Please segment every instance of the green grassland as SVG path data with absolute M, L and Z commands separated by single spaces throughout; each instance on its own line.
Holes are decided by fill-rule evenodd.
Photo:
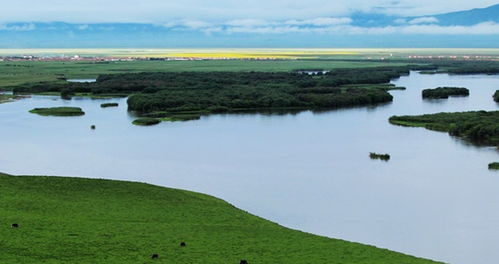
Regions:
M 221 200 L 202 194 L 139 183 L 78 178 L 11 176 L 0 174 L 0 262 L 5 263 L 194 263 L 238 264 L 243 258 L 251 264 L 283 263 L 304 264 L 410 264 L 435 262 L 356 243 L 322 237 L 288 229 L 240 210 Z M 159 258 L 152 261 L 151 254 L 158 254 Z M 19 224 L 18 228 L 11 228 L 12 223 Z M 187 247 L 180 247 L 180 242 L 185 242 Z
M 407 63 L 393 62 L 359 61 L 323 60 L 269 60 L 265 61 L 251 60 L 205 60 L 201 61 L 136 61 L 114 62 L 51 62 L 35 61 L 13 62 L 6 61 L 0 62 L 0 88 L 35 82 L 51 82 L 58 81 L 59 78 L 96 78 L 102 74 L 148 72 L 208 71 L 265 71 L 269 72 L 282 71 L 290 71 L 300 69 L 322 69 L 327 70 L 341 68 L 357 68 L 383 66 L 394 66 L 407 65 Z

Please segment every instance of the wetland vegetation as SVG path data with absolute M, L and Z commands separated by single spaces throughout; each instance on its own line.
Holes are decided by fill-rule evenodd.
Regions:
M 489 169 L 492 170 L 499 170 L 499 162 L 492 162 L 494 163 L 490 163 L 488 166 Z
M 114 107 L 118 107 L 119 105 L 119 103 L 104 103 L 100 105 L 102 109 L 103 108 Z
M 393 116 L 389 119 L 390 123 L 398 125 L 418 127 L 423 127 L 432 130 L 447 132 L 451 135 L 462 138 L 475 143 L 497 146 L 499 145 L 499 111 L 473 111 L 469 112 L 445 113 L 430 114 L 415 116 Z
M 85 114 L 81 108 L 77 107 L 53 107 L 49 108 L 35 108 L 29 111 L 31 113 L 40 115 L 45 116 L 81 116 Z
M 143 117 L 141 118 L 136 119 L 132 122 L 134 125 L 143 126 L 150 126 L 159 124 L 161 121 L 161 120 L 157 118 Z
M 389 154 L 380 154 L 372 152 L 369 155 L 369 156 L 371 159 L 376 160 L 389 161 L 391 157 Z
M 467 88 L 453 87 L 437 87 L 439 88 L 431 89 L 426 89 L 422 91 L 422 97 L 426 99 L 446 99 L 450 97 L 451 96 L 469 96 L 469 91 Z

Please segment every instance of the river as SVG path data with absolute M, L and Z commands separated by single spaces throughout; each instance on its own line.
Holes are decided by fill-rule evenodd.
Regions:
M 11 174 L 77 176 L 137 181 L 201 192 L 219 197 L 242 209 L 288 227 L 316 234 L 369 244 L 417 256 L 459 264 L 477 263 L 484 264 L 497 263 L 499 234 L 499 173 L 487 170 L 488 163 L 499 160 L 499 154 L 495 148 L 475 146 L 440 132 L 390 125 L 387 120 L 392 115 L 479 110 L 498 110 L 499 106 L 490 96 L 499 88 L 499 76 L 475 75 L 463 76 L 425 75 L 413 71 L 410 76 L 404 76 L 392 82 L 398 86 L 408 87 L 406 91 L 392 91 L 394 102 L 380 106 L 352 108 L 318 113 L 304 111 L 297 114 L 272 115 L 254 114 L 228 114 L 207 116 L 197 121 L 165 123 L 150 127 L 141 127 L 130 124 L 134 117 L 127 112 L 126 99 L 96 100 L 78 98 L 68 101 L 48 96 L 38 96 L 0 105 L 0 132 L 2 151 L 0 155 L 0 171 Z M 421 89 L 440 86 L 457 86 L 470 88 L 470 96 L 428 101 L 421 100 Z M 76 106 L 83 108 L 87 115 L 80 117 L 44 117 L 28 113 L 33 107 Z M 389 153 L 392 159 L 388 162 L 369 160 L 369 152 Z M 119 102 L 118 108 L 99 108 L 102 102 Z M 91 130 L 90 125 L 96 125 L 96 130 Z

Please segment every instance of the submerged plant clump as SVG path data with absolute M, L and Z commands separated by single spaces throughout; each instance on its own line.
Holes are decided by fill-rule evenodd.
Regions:
M 77 107 L 54 107 L 50 108 L 35 108 L 29 111 L 31 113 L 40 115 L 45 116 L 81 116 L 85 114 L 81 108 Z
M 369 155 L 370 158 L 374 160 L 378 160 L 378 159 L 383 161 L 387 161 L 390 160 L 390 155 L 388 154 L 380 154 L 372 152 Z
M 102 109 L 103 108 L 113 107 L 117 107 L 120 105 L 117 103 L 104 103 L 100 105 Z
M 489 170 L 499 170 L 499 162 L 492 162 L 494 163 L 490 163 L 488 166 Z

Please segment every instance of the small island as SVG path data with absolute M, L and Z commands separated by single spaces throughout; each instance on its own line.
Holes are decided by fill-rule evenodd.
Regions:
M 467 88 L 453 87 L 437 87 L 439 88 L 431 89 L 426 89 L 422 91 L 422 97 L 425 99 L 446 99 L 450 97 L 451 96 L 469 96 L 469 91 Z
M 415 116 L 392 116 L 389 120 L 391 124 L 413 127 L 423 127 L 427 129 L 438 131 L 447 132 L 452 136 L 459 137 L 477 144 L 495 146 L 499 146 L 499 111 L 473 111 L 469 112 L 445 113 L 430 114 Z
M 150 126 L 159 124 L 161 121 L 160 119 L 154 118 L 144 117 L 146 118 L 139 118 L 133 121 L 132 124 L 140 126 Z
M 100 105 L 101 108 L 116 107 L 120 106 L 119 105 L 118 103 L 104 103 Z
M 389 154 L 380 154 L 372 152 L 369 155 L 370 158 L 374 160 L 376 160 L 389 161 L 391 157 L 390 156 Z
M 495 102 L 499 102 L 499 90 L 498 90 L 494 93 L 493 98 Z
M 489 170 L 499 170 L 499 162 L 492 162 L 494 163 L 490 163 L 488 166 Z
M 40 115 L 45 116 L 81 116 L 85 114 L 81 108 L 77 107 L 54 107 L 50 108 L 36 108 L 29 111 L 31 113 Z

